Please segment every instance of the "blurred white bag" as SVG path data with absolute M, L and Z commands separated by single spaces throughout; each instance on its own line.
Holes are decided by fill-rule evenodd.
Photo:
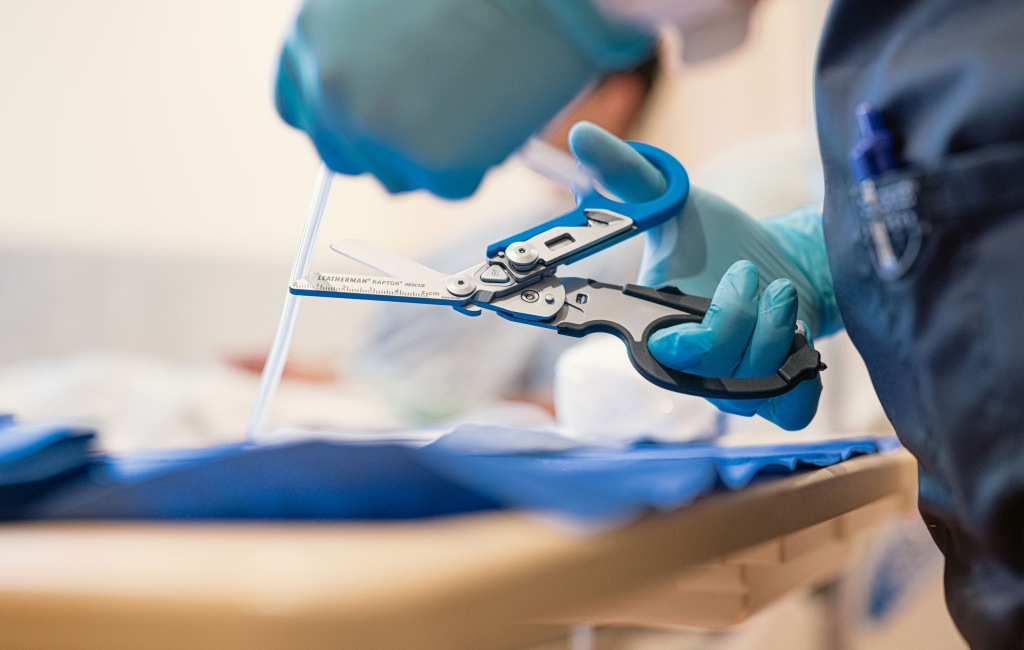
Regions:
M 724 434 L 733 421 L 742 419 L 722 413 L 703 398 L 672 392 L 658 387 L 641 377 L 631 365 L 624 344 L 611 335 L 597 334 L 587 337 L 582 343 L 564 352 L 556 364 L 554 384 L 554 400 L 559 428 L 567 434 L 580 439 L 606 443 L 618 440 L 627 443 L 643 438 L 664 442 L 679 442 L 710 439 Z

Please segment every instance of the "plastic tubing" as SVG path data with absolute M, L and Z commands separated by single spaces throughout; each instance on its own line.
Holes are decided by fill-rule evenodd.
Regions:
M 255 440 L 264 430 L 271 406 L 281 379 L 288 356 L 302 298 L 287 291 L 282 312 L 274 339 L 262 372 L 255 402 L 252 409 L 246 431 L 246 437 L 250 442 Z M 317 173 L 313 192 L 291 271 L 289 285 L 305 276 L 308 272 L 313 252 L 329 195 L 334 173 L 322 162 Z

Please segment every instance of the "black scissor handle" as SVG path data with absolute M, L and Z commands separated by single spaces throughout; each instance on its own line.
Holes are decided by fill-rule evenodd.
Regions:
M 659 364 L 648 349 L 649 338 L 655 331 L 669 326 L 687 322 L 701 322 L 711 303 L 710 299 L 686 294 L 671 285 L 655 289 L 633 285 L 626 285 L 620 288 L 624 295 L 675 309 L 677 313 L 658 318 L 647 325 L 640 340 L 636 340 L 632 334 L 620 324 L 608 320 L 590 321 L 583 324 L 566 324 L 557 326 L 560 333 L 577 337 L 596 332 L 613 333 L 626 344 L 630 361 L 639 374 L 658 386 L 674 391 L 710 398 L 741 399 L 761 399 L 784 394 L 801 382 L 815 377 L 826 367 L 821 361 L 820 354 L 809 345 L 801 328 L 794 332 L 792 345 L 784 363 L 774 375 L 755 378 L 725 378 L 707 377 L 678 371 Z M 592 286 L 601 286 L 593 281 Z

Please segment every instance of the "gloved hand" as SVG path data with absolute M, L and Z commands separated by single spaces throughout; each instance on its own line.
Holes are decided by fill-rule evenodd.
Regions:
M 805 323 L 809 337 L 830 334 L 842 327 L 835 301 L 823 239 L 820 212 L 806 207 L 760 223 L 719 197 L 693 187 L 682 214 L 647 233 L 639 283 L 651 286 L 673 285 L 690 294 L 713 295 L 711 307 L 702 323 L 683 324 L 663 329 L 651 336 L 648 347 L 659 363 L 685 372 L 716 377 L 758 377 L 775 373 L 787 355 L 797 318 Z M 627 202 L 650 200 L 664 191 L 664 180 L 658 171 L 630 147 L 592 124 L 580 123 L 570 131 L 569 144 L 575 156 L 608 189 Z M 816 410 L 821 387 L 820 378 L 803 382 L 786 394 L 765 400 L 712 400 L 722 411 L 745 415 L 756 413 L 789 430 L 806 427 Z
M 521 145 L 601 73 L 624 68 L 642 59 L 653 47 L 650 36 L 608 19 L 585 0 L 306 0 L 282 52 L 276 87 L 276 107 L 286 122 L 308 133 L 324 161 L 334 170 L 346 174 L 373 173 L 392 192 L 425 188 L 443 197 L 456 198 L 471 195 L 485 172 Z

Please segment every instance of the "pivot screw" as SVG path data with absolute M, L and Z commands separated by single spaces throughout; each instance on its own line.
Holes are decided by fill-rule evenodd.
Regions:
M 506 255 L 508 260 L 516 270 L 523 271 L 529 270 L 535 266 L 539 259 L 539 253 L 533 245 L 525 242 L 516 242 L 509 245 L 506 249 Z
M 446 283 L 446 289 L 453 295 L 459 297 L 469 296 L 476 291 L 476 285 L 474 281 L 466 276 L 462 275 L 456 275 L 448 279 Z

